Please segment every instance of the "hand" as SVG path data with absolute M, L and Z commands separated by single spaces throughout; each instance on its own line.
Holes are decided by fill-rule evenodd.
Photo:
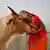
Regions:
M 37 31 L 34 29 L 32 29 L 32 33 L 34 34 L 38 32 L 39 31 Z
M 32 35 L 37 33 L 38 32 L 34 29 L 31 29 L 31 32 L 26 32 L 26 35 Z

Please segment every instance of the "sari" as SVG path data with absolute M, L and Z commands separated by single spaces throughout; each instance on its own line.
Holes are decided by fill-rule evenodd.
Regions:
M 44 28 L 42 31 L 34 35 L 30 35 L 29 38 L 28 44 L 29 46 L 29 50 L 47 50 L 47 45 L 48 47 L 47 43 L 48 39 L 47 38 L 47 32 Z M 41 22 L 43 24 L 41 20 L 40 20 L 38 16 L 35 15 L 32 20 L 32 23 L 36 24 L 39 30 L 40 24 L 41 26 Z

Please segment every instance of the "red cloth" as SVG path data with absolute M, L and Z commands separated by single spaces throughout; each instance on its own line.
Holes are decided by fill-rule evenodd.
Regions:
M 30 35 L 29 38 L 29 48 L 30 50 L 31 46 L 33 46 L 36 42 L 42 38 L 46 37 L 47 33 L 45 30 L 43 30 L 40 32 L 40 36 L 39 34 L 35 35 Z M 32 23 L 36 24 L 38 27 L 39 29 L 41 22 L 42 21 L 40 21 L 38 16 L 34 15 L 36 16 L 33 16 Z

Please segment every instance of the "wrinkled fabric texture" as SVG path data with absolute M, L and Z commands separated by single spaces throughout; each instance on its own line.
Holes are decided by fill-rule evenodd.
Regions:
M 45 50 L 45 43 L 47 40 L 47 31 L 43 30 L 36 35 L 30 35 L 29 38 L 29 42 L 28 40 L 29 46 L 29 50 Z M 38 28 L 39 29 L 41 22 L 39 19 L 39 17 L 35 15 L 32 20 L 32 23 L 36 24 Z

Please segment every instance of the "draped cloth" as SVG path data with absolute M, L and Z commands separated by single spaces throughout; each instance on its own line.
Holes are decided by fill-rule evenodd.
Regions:
M 47 31 L 43 29 L 43 30 L 36 35 L 31 35 L 30 34 L 28 43 L 29 45 L 29 50 L 47 50 L 47 40 L 48 42 L 47 35 Z M 35 15 L 32 20 L 32 23 L 35 23 L 38 27 L 39 28 L 41 24 L 41 21 L 38 16 Z

